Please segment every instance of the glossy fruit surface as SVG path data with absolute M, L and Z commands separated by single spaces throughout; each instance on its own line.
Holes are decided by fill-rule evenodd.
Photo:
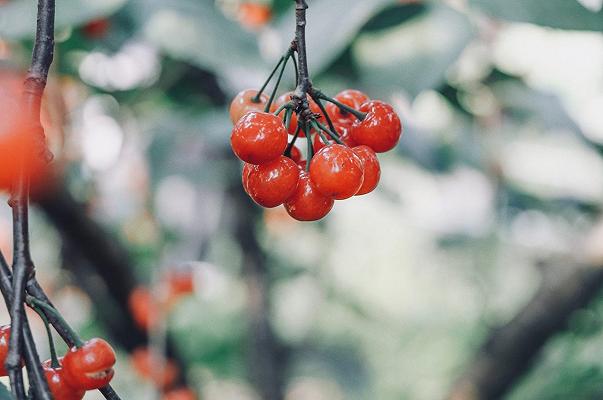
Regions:
M 171 386 L 176 380 L 179 373 L 179 369 L 175 363 L 169 359 L 163 359 L 152 352 L 149 348 L 142 347 L 135 350 L 131 356 L 131 362 L 133 367 L 138 373 L 142 377 L 152 382 L 159 388 L 165 388 Z
M 63 366 L 68 384 L 75 388 L 89 390 L 100 388 L 109 384 L 114 374 L 113 366 L 115 365 L 116 359 L 115 352 L 109 343 L 99 338 L 95 338 L 85 342 L 81 348 L 74 347 L 69 350 L 63 358 Z
M 366 145 L 370 147 L 377 153 L 389 151 L 395 147 L 399 140 L 402 133 L 402 127 L 400 119 L 390 105 L 380 101 L 374 100 L 363 104 L 359 110 L 368 114 L 363 121 L 356 121 L 353 125 L 351 131 L 351 138 L 359 145 Z
M 362 92 L 354 89 L 347 89 L 337 94 L 334 99 L 354 109 L 359 109 L 362 104 L 370 100 L 368 96 Z M 326 106 L 327 112 L 334 123 L 352 123 L 358 119 L 352 114 L 341 109 L 336 105 L 332 103 L 328 103 Z
M 50 390 L 54 400 L 81 400 L 85 394 L 85 390 L 81 389 L 76 389 L 67 383 L 65 376 L 64 369 L 60 366 L 56 368 L 52 368 L 51 364 L 51 360 L 46 360 L 42 365 Z M 59 364 L 62 364 L 62 358 L 59 358 Z
M 290 155 L 289 158 L 291 158 L 294 162 L 299 163 L 297 162 L 301 161 L 302 157 L 301 151 L 295 146 L 294 145 L 291 149 Z
M 317 190 L 325 196 L 339 200 L 346 199 L 355 195 L 363 184 L 363 169 L 362 162 L 356 154 L 346 146 L 335 144 L 323 148 L 315 154 L 311 161 L 309 174 L 312 182 Z
M 0 327 L 0 376 L 7 376 L 8 373 L 5 367 L 5 364 L 8 353 L 9 342 L 10 338 L 10 332 L 11 328 L 10 325 L 4 325 Z
M 229 112 L 232 123 L 235 124 L 249 111 L 258 111 L 263 112 L 267 103 L 268 103 L 269 97 L 265 94 L 260 95 L 258 103 L 253 101 L 258 92 L 257 90 L 251 89 L 247 89 L 238 93 L 231 102 Z
M 170 390 L 162 396 L 162 400 L 197 400 L 196 394 L 191 389 L 187 388 L 180 388 L 178 389 Z
M 266 164 L 255 166 L 249 174 L 248 181 L 248 192 L 251 198 L 258 204 L 267 208 L 272 208 L 282 204 L 293 194 L 297 186 L 299 179 L 299 168 L 293 160 L 285 156 L 281 156 L 276 160 Z
M 233 129 L 231 137 L 231 145 L 234 152 L 240 159 L 248 163 L 257 165 L 269 162 L 280 157 L 287 147 L 288 137 L 284 126 L 281 120 L 276 116 L 272 114 L 261 112 L 249 112 L 238 121 Z
M 352 151 L 359 157 L 362 162 L 364 174 L 364 179 L 362 185 L 356 194 L 357 196 L 369 193 L 375 189 L 379 182 L 381 173 L 380 166 L 376 153 L 368 146 L 363 145 L 352 148 Z
M 334 204 L 334 200 L 321 194 L 316 189 L 310 180 L 309 175 L 305 172 L 301 172 L 298 186 L 294 194 L 285 204 L 285 208 L 290 216 L 300 221 L 313 221 L 321 219 L 329 213 Z
M 154 298 L 151 291 L 147 288 L 142 286 L 139 286 L 132 291 L 128 300 L 128 306 L 133 319 L 140 328 L 147 331 L 153 328 L 157 323 L 159 316 L 157 309 L 158 303 Z

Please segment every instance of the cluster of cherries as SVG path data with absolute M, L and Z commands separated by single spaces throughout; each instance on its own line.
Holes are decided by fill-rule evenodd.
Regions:
M 109 343 L 99 338 L 94 338 L 68 350 L 64 356 L 54 360 L 46 360 L 42 365 L 52 395 L 55 400 L 82 400 L 86 391 L 100 388 L 109 384 L 114 375 L 113 367 L 116 361 L 115 353 Z M 5 367 L 6 359 L 9 351 L 8 346 L 11 330 L 10 325 L 0 326 L 0 376 L 7 376 L 8 372 Z
M 380 179 L 380 165 L 376 154 L 391 150 L 396 146 L 402 133 L 402 124 L 391 105 L 377 100 L 372 100 L 359 90 L 347 89 L 331 98 L 318 91 L 313 91 L 311 96 L 307 95 L 306 103 L 297 98 L 293 91 L 281 95 L 272 105 L 268 96 L 255 90 L 243 90 L 233 100 L 230 107 L 230 116 L 234 126 L 231 136 L 231 145 L 235 155 L 245 163 L 242 172 L 242 183 L 247 194 L 260 206 L 272 208 L 283 204 L 290 216 L 301 221 L 312 221 L 321 219 L 331 211 L 335 201 L 369 193 L 375 189 Z M 294 145 L 297 137 L 306 137 L 307 143 L 306 160 L 302 160 L 302 152 Z M 322 106 L 321 100 L 328 101 L 326 107 Z M 292 142 L 288 141 L 288 134 L 293 136 Z

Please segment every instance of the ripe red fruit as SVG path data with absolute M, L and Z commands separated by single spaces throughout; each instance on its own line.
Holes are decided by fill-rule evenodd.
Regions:
M 362 161 L 352 150 L 345 146 L 336 144 L 322 148 L 315 154 L 310 164 L 310 178 L 317 190 L 325 196 L 340 200 L 346 199 L 355 195 L 363 184 L 363 172 Z
M 157 301 L 155 301 L 151 292 L 148 288 L 141 286 L 134 289 L 130 294 L 128 301 L 128 306 L 133 319 L 140 328 L 147 331 L 153 328 L 156 324 L 159 318 L 157 310 L 159 306 Z
M 354 123 L 351 130 L 351 138 L 359 145 L 366 145 L 372 148 L 376 153 L 385 152 L 394 148 L 398 142 L 402 133 L 402 127 L 401 122 L 391 105 L 377 100 L 373 100 L 363 104 L 360 108 L 360 111 L 367 113 L 365 119 Z
M 9 342 L 10 338 L 10 332 L 11 328 L 10 325 L 4 325 L 0 327 L 0 376 L 8 376 L 8 372 L 5 367 L 5 364 L 8 353 Z
M 141 377 L 154 383 L 158 388 L 165 388 L 171 386 L 177 379 L 179 372 L 179 368 L 172 360 L 168 359 L 163 360 L 155 355 L 150 349 L 145 347 L 136 349 L 132 354 L 130 359 L 133 367 Z
M 381 173 L 379 161 L 375 152 L 368 146 L 363 145 L 352 148 L 352 151 L 359 157 L 362 162 L 364 173 L 364 179 L 362 185 L 356 194 L 357 196 L 369 193 L 375 189 L 380 179 L 380 173 Z
M 84 343 L 82 347 L 73 347 L 67 352 L 63 358 L 63 366 L 67 383 L 75 388 L 89 390 L 100 388 L 109 384 L 114 374 L 113 366 L 115 365 L 116 359 L 115 353 L 111 345 L 104 340 L 99 338 L 94 338 Z
M 272 208 L 282 204 L 292 195 L 296 188 L 299 180 L 299 168 L 293 160 L 287 157 L 282 156 L 277 159 L 269 163 L 257 166 L 250 171 L 247 186 L 250 197 L 258 204 L 267 208 Z
M 196 394 L 191 389 L 185 388 L 180 388 L 178 389 L 171 390 L 167 392 L 162 396 L 162 400 L 197 400 Z
M 285 150 L 287 146 L 288 136 L 282 121 L 276 116 L 272 114 L 261 112 L 249 112 L 238 121 L 233 129 L 231 137 L 231 145 L 234 152 L 240 159 L 248 163 L 257 165 L 269 162 L 279 157 Z
M 369 101 L 370 99 L 367 95 L 360 91 L 352 89 L 347 89 L 337 94 L 334 99 L 354 109 L 359 109 L 362 104 Z M 357 119 L 354 115 L 341 109 L 336 105 L 332 103 L 327 103 L 326 108 L 327 112 L 334 123 L 350 123 L 356 121 Z
M 101 18 L 92 20 L 85 24 L 82 30 L 85 36 L 92 39 L 98 39 L 104 37 L 107 33 L 110 27 L 110 21 L 106 18 Z
M 313 221 L 321 219 L 329 213 L 334 204 L 334 200 L 321 194 L 314 186 L 307 173 L 302 171 L 300 174 L 299 182 L 296 190 L 292 197 L 285 203 L 285 208 L 289 215 L 295 219 L 301 221 Z
M 231 120 L 233 124 L 236 124 L 240 118 L 250 111 L 264 111 L 265 107 L 269 100 L 269 97 L 265 94 L 260 95 L 258 103 L 253 101 L 258 92 L 257 90 L 251 89 L 247 89 L 238 93 L 231 102 L 229 111 Z
M 251 30 L 256 30 L 262 27 L 268 23 L 272 17 L 272 11 L 269 5 L 255 2 L 243 2 L 239 7 L 237 17 L 241 25 Z
M 292 146 L 290 154 L 289 159 L 290 157 L 293 161 L 297 163 L 301 161 L 302 157 L 301 151 L 296 146 Z
M 242 170 L 242 185 L 246 193 L 249 194 L 248 185 L 248 183 L 249 175 L 255 166 L 253 164 L 245 163 Z
M 167 287 L 167 294 L 166 305 L 168 309 L 184 296 L 187 296 L 193 294 L 195 290 L 194 281 L 194 275 L 192 269 L 179 268 L 175 269 L 171 269 L 164 277 Z
M 52 368 L 51 360 L 46 360 L 42 365 L 52 396 L 54 400 L 81 400 L 85 394 L 85 390 L 81 389 L 77 389 L 68 384 L 65 377 L 65 371 L 61 365 L 56 368 Z M 62 364 L 63 358 L 59 358 L 59 364 Z

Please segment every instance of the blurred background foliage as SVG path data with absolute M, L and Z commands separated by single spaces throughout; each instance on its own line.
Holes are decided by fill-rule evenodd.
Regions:
M 382 156 L 382 183 L 375 193 L 340 203 L 321 223 L 296 223 L 281 209 L 235 214 L 232 191 L 239 189 L 240 166 L 229 153 L 228 101 L 242 88 L 258 87 L 293 37 L 294 13 L 292 0 L 259 1 L 252 7 L 235 0 L 62 0 L 57 2 L 57 50 L 47 97 L 53 127 L 49 136 L 58 168 L 77 198 L 88 203 L 90 213 L 126 244 L 140 282 L 157 286 L 166 270 L 185 263 L 194 270 L 195 293 L 178 301 L 164 324 L 188 368 L 187 378 L 205 400 L 260 399 L 249 379 L 245 361 L 249 354 L 249 284 L 241 268 L 245 258 L 236 230 L 241 218 L 249 218 L 265 256 L 269 325 L 289 355 L 283 369 L 286 400 L 389 399 L 442 399 L 491 328 L 507 321 L 527 302 L 548 275 L 560 274 L 578 260 L 601 266 L 603 245 L 600 211 L 603 200 L 603 23 L 602 0 L 308 0 L 308 54 L 313 83 L 329 94 L 353 87 L 394 104 L 406 127 L 398 150 Z M 599 399 L 603 390 L 603 297 L 573 317 L 569 329 L 549 342 L 529 373 L 507 394 L 509 399 Z M 33 249 L 39 277 L 68 319 L 86 336 L 103 333 L 95 303 L 83 293 L 66 264 L 55 229 L 36 211 L 32 219 Z M 26 0 L 3 0 L 0 9 L 0 67 L 25 68 L 31 51 L 36 2 Z M 125 399 L 149 399 L 153 389 L 137 375 L 122 350 L 114 383 Z M 10 211 L 3 206 L 0 216 L 0 248 L 10 254 Z M 43 328 L 35 321 L 42 355 L 47 357 Z M 289 74 L 281 91 L 293 88 L 293 77 Z M 0 309 L 1 322 L 9 321 L 5 308 Z

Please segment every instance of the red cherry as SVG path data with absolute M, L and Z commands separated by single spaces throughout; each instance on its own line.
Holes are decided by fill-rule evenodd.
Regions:
M 247 194 L 249 194 L 248 183 L 249 179 L 249 175 L 255 166 L 253 164 L 245 163 L 243 167 L 242 174 L 242 184 L 244 189 Z
M 359 190 L 356 194 L 357 196 L 369 193 L 375 189 L 380 179 L 380 175 L 381 173 L 379 161 L 375 152 L 368 146 L 363 145 L 352 148 L 352 150 L 360 159 L 362 161 L 364 173 L 364 178 L 363 183 Z
M 64 376 L 69 385 L 77 389 L 83 389 L 88 390 L 97 389 L 107 385 L 113 377 L 114 373 L 113 367 L 116 361 L 115 353 L 112 347 L 105 340 L 98 338 L 94 338 L 84 343 L 82 347 L 73 347 L 66 353 L 63 359 Z
M 167 392 L 162 396 L 162 400 L 197 400 L 197 396 L 196 396 L 195 392 L 190 389 L 186 388 L 180 388 L 178 389 L 171 390 Z
M 177 380 L 179 373 L 179 368 L 172 360 L 168 359 L 163 360 L 155 356 L 151 350 L 145 347 L 141 347 L 133 351 L 130 359 L 133 367 L 140 376 L 153 383 L 160 388 L 165 388 L 170 386 Z
M 260 95 L 258 103 L 253 101 L 258 92 L 257 90 L 247 89 L 238 93 L 231 102 L 229 111 L 231 120 L 233 124 L 236 124 L 242 116 L 251 111 L 258 111 L 263 112 L 270 98 L 265 94 Z
M 303 171 L 300 174 L 299 182 L 296 190 L 292 197 L 285 203 L 285 208 L 289 215 L 295 219 L 301 221 L 313 221 L 318 220 L 327 215 L 334 205 L 334 200 L 321 194 L 315 187 L 310 180 L 309 175 Z
M 355 195 L 363 184 L 363 171 L 362 162 L 358 156 L 350 149 L 344 145 L 334 144 L 323 148 L 316 153 L 313 158 L 310 165 L 310 178 L 316 189 L 325 196 L 340 200 L 346 199 Z
M 267 208 L 272 208 L 282 204 L 292 195 L 297 186 L 299 178 L 299 171 L 298 167 L 294 161 L 287 157 L 281 156 L 276 160 L 266 164 L 255 166 L 249 174 L 248 183 L 248 192 L 251 198 L 258 204 Z
M 59 360 L 59 367 L 53 368 L 51 364 L 51 360 L 48 360 L 42 363 L 42 365 L 52 396 L 54 400 L 81 400 L 85 394 L 85 390 L 81 389 L 77 389 L 68 384 L 65 377 L 65 372 L 61 364 L 63 359 L 62 356 Z
M 402 127 L 401 122 L 391 105 L 377 100 L 373 100 L 363 104 L 359 110 L 368 114 L 363 121 L 356 121 L 353 125 L 351 131 L 351 138 L 359 145 L 366 145 L 372 148 L 374 151 L 379 153 L 388 151 L 394 148 L 398 142 L 402 133 Z
M 289 158 L 291 158 L 294 162 L 298 163 L 301 161 L 302 157 L 301 151 L 295 146 L 294 145 L 291 149 L 290 155 Z
M 347 89 L 337 94 L 334 99 L 354 109 L 359 109 L 362 104 L 370 100 L 370 99 L 367 95 L 360 91 L 352 89 Z M 328 103 L 326 106 L 327 112 L 334 123 L 350 123 L 356 121 L 356 117 L 352 114 L 341 109 L 336 105 L 332 103 Z
M 243 2 L 239 7 L 237 15 L 237 18 L 241 25 L 251 30 L 256 30 L 262 27 L 268 23 L 272 17 L 272 10 L 269 5 L 255 2 Z
M 240 159 L 248 163 L 257 165 L 269 162 L 281 156 L 287 146 L 288 137 L 282 121 L 276 116 L 268 113 L 252 111 L 244 115 L 236 124 L 233 129 L 231 137 L 231 145 L 234 152 Z
M 128 306 L 133 319 L 140 328 L 146 331 L 150 330 L 157 324 L 159 317 L 157 309 L 159 305 L 148 288 L 141 286 L 134 289 L 130 294 L 128 301 Z
M 91 39 L 98 39 L 104 37 L 107 33 L 110 27 L 110 21 L 106 18 L 101 18 L 92 20 L 85 24 L 82 30 L 85 36 Z
M 8 350 L 9 345 L 11 326 L 9 325 L 0 326 L 0 376 L 8 376 L 8 372 L 6 369 L 5 364 L 9 349 Z

